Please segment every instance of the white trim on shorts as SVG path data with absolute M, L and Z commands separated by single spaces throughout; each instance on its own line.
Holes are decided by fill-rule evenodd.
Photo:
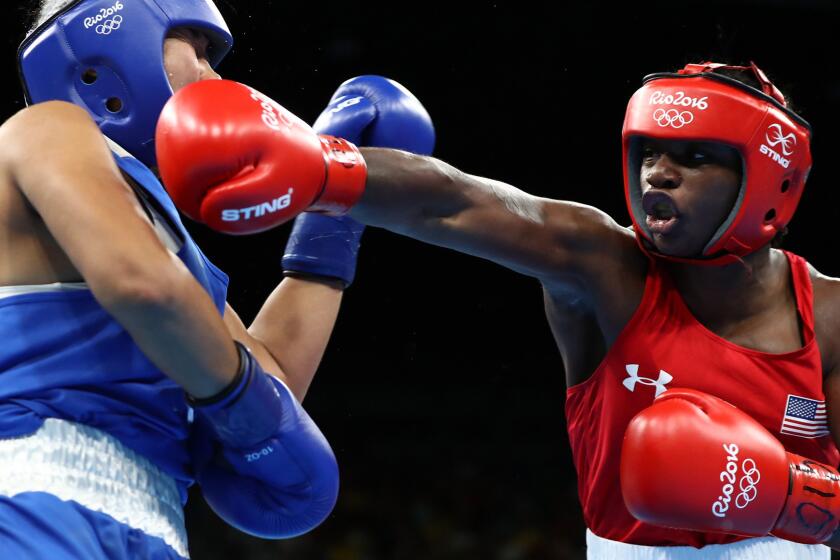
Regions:
M 88 286 L 85 282 L 65 283 L 56 282 L 58 283 L 35 285 L 0 286 L 0 299 L 6 298 L 14 296 L 32 293 L 55 292 L 66 292 L 84 290 L 89 290 Z
M 21 437 L 0 439 L 0 495 L 12 497 L 23 492 L 46 492 L 66 501 L 74 501 L 87 508 L 107 515 L 119 522 L 162 540 L 184 558 L 189 558 L 183 509 L 175 480 L 162 472 L 146 458 L 129 449 L 111 435 L 92 427 L 49 417 L 35 433 Z
M 829 547 L 822 545 L 807 545 L 772 537 L 751 538 L 725 545 L 708 545 L 699 549 L 689 546 L 677 546 L 673 547 L 636 545 L 609 540 L 598 536 L 587 529 L 586 535 L 587 547 L 587 560 L 830 560 L 831 552 Z

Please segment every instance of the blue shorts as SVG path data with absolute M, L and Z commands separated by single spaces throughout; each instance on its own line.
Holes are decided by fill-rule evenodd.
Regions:
M 146 459 L 121 444 L 116 438 L 91 427 L 56 419 L 46 419 L 36 433 L 23 437 L 0 439 L 0 559 L 89 560 L 130 560 L 138 559 L 183 560 L 189 557 L 182 505 L 176 482 Z
M 117 521 L 107 515 L 90 510 L 72 501 L 64 501 L 50 494 L 35 492 L 27 492 L 11 497 L 0 497 L 0 558 L 20 560 L 81 560 L 184 560 L 160 538 L 151 536 Z

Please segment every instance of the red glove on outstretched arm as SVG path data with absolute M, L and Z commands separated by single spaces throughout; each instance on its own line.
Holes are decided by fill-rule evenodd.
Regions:
M 840 476 L 835 468 L 786 452 L 782 444 L 759 423 L 729 403 L 711 395 L 691 389 L 670 389 L 633 418 L 626 431 L 621 455 L 621 487 L 626 506 L 638 520 L 656 525 L 707 532 L 719 532 L 749 536 L 763 536 L 769 533 L 788 540 L 810 544 L 826 542 L 840 524 Z
M 366 179 L 366 166 L 357 148 L 349 142 L 326 135 L 318 136 L 308 125 L 266 96 L 243 84 L 224 80 L 208 80 L 192 84 L 177 92 L 164 107 L 156 129 L 156 153 L 161 178 L 175 204 L 189 217 L 219 231 L 235 234 L 256 233 L 282 224 L 305 210 L 344 213 L 361 197 Z

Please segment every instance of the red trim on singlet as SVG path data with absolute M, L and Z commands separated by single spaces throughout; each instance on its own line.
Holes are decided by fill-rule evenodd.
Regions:
M 839 464 L 840 455 L 829 436 L 808 439 L 779 433 L 789 394 L 824 401 L 821 360 L 814 333 L 813 292 L 807 261 L 791 253 L 784 252 L 790 265 L 792 285 L 801 322 L 802 347 L 791 352 L 772 354 L 739 346 L 724 339 L 703 326 L 690 312 L 661 262 L 651 259 L 640 304 L 590 378 L 567 390 L 566 411 L 570 441 L 578 475 L 578 489 L 587 525 L 596 535 L 613 540 L 645 545 L 677 546 L 685 545 L 698 547 L 737 541 L 742 537 L 661 528 L 637 522 L 627 511 L 621 498 L 619 479 L 620 448 L 625 429 L 631 418 L 653 401 L 658 379 L 672 377 L 663 387 L 690 387 L 714 394 L 732 403 L 761 423 L 791 451 L 833 465 Z M 639 379 L 631 391 L 624 383 L 631 378 L 631 369 Z M 655 465 L 651 465 L 651 476 L 655 476 Z

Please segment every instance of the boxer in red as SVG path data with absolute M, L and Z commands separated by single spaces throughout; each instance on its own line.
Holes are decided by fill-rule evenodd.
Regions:
M 564 361 L 568 386 L 566 410 L 585 521 L 589 558 L 678 559 L 829 558 L 827 544 L 840 548 L 837 526 L 838 454 L 834 439 L 840 434 L 840 325 L 833 310 L 840 304 L 840 282 L 817 273 L 802 257 L 772 247 L 794 214 L 811 166 L 809 124 L 787 107 L 785 98 L 757 66 L 737 67 L 706 63 L 688 65 L 678 72 L 649 75 L 629 103 L 623 130 L 625 194 L 633 228 L 622 227 L 603 212 L 581 204 L 535 197 L 501 182 L 466 174 L 438 160 L 387 149 L 361 148 L 367 167 L 366 190 L 349 213 L 359 221 L 496 262 L 541 281 L 548 319 Z M 169 111 L 184 118 L 163 119 L 157 133 L 160 161 L 174 154 L 179 168 L 197 167 L 209 159 L 200 131 L 179 131 L 172 123 L 206 119 L 196 100 L 206 96 L 248 98 L 249 90 L 203 85 L 189 87 L 171 101 Z M 202 104 L 219 120 L 259 122 L 261 110 L 225 110 L 238 104 L 220 100 Z M 276 191 L 281 196 L 290 186 L 316 208 L 324 177 L 305 184 L 298 179 Z M 281 142 L 302 162 L 306 151 L 316 161 L 319 147 L 278 134 L 267 143 Z M 355 105 L 340 88 L 329 111 L 352 118 Z M 536 160 L 550 177 L 556 172 L 540 141 L 535 141 Z M 250 205 L 244 170 L 233 169 L 229 175 Z M 377 97 L 355 93 L 375 106 Z M 217 176 L 205 189 L 220 188 Z M 233 196 L 223 181 L 219 192 Z

